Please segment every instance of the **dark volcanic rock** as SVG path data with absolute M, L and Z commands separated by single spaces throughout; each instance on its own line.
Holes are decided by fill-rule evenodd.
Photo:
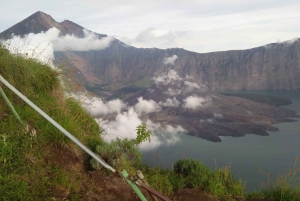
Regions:
M 266 103 L 270 105 L 276 106 L 280 106 L 287 105 L 291 104 L 292 102 L 289 98 L 273 96 L 261 94 L 242 93 L 232 92 L 234 93 L 222 92 L 220 93 L 227 96 L 231 96 L 244 98 L 252 100 L 258 102 L 262 103 Z
M 178 85 L 181 90 L 181 94 L 175 95 L 168 94 L 168 89 L 172 87 L 171 85 L 159 86 L 155 86 L 150 89 L 139 91 L 133 94 L 124 100 L 131 105 L 136 105 L 138 97 L 142 97 L 147 100 L 152 100 L 158 103 L 166 101 L 167 98 L 172 99 L 176 96 L 176 100 L 180 103 L 177 107 L 162 106 L 161 110 L 157 112 L 149 114 L 148 118 L 154 122 L 157 122 L 162 124 L 181 125 L 184 129 L 188 131 L 187 134 L 199 137 L 216 142 L 221 141 L 220 136 L 230 136 L 239 137 L 251 133 L 264 136 L 269 135 L 267 131 L 274 131 L 279 130 L 272 124 L 289 121 L 295 121 L 289 118 L 297 117 L 294 112 L 263 103 L 256 102 L 245 98 L 235 97 L 222 95 L 208 90 L 202 90 L 184 91 L 182 86 L 177 83 L 173 87 L 174 90 Z M 203 104 L 195 108 L 189 108 L 185 107 L 186 98 L 192 96 L 202 98 L 204 99 Z

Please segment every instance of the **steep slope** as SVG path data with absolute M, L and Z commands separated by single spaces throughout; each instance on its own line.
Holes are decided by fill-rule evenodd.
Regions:
M 0 95 L 0 200 L 70 200 L 103 201 L 127 200 L 134 201 L 140 200 L 129 185 L 122 179 L 108 174 L 105 170 L 92 171 L 88 164 L 90 158 L 48 122 L 0 82 L 0 86 L 5 92 L 23 121 L 28 127 L 24 128 L 17 120 L 10 109 Z M 80 107 L 79 103 L 73 100 L 65 97 L 59 82 L 58 73 L 47 66 L 30 59 L 12 55 L 0 46 L 0 74 L 44 111 L 52 117 L 61 125 L 73 134 L 81 141 L 94 151 L 96 145 L 102 142 L 99 136 L 99 127 L 92 117 Z M 193 194 L 205 201 L 218 201 L 214 196 L 194 188 Z M 172 200 L 193 200 L 181 191 L 172 195 Z M 155 182 L 158 175 L 157 168 L 152 170 L 147 168 L 151 171 L 156 171 L 151 180 Z M 167 180 L 169 175 L 165 174 L 160 181 Z M 149 194 L 142 190 L 147 199 L 151 200 Z
M 148 80 L 155 75 L 174 69 L 183 77 L 187 75 L 192 76 L 198 84 L 205 84 L 212 90 L 239 90 L 243 89 L 250 90 L 277 89 L 296 89 L 300 88 L 300 80 L 296 78 L 300 77 L 300 39 L 288 42 L 268 45 L 246 50 L 238 50 L 201 54 L 176 48 L 164 50 L 153 48 L 136 48 L 125 44 L 120 41 L 115 39 L 108 48 L 103 50 L 83 51 L 65 51 L 55 52 L 56 62 L 63 62 L 70 61 L 69 66 L 81 72 L 86 82 L 92 84 L 105 85 L 118 82 L 123 85 L 129 85 L 141 82 L 139 80 Z M 10 38 L 12 33 L 20 35 L 45 31 L 52 27 L 56 27 L 61 31 L 61 35 L 72 34 L 78 37 L 84 36 L 82 27 L 70 21 L 57 22 L 50 16 L 41 12 L 37 12 L 14 26 L 1 33 L 0 37 L 5 39 Z M 170 64 L 164 64 L 165 58 L 177 55 L 174 65 Z M 107 35 L 98 34 L 99 39 Z M 152 84 L 147 81 L 146 85 Z
M 83 27 L 75 23 L 68 20 L 64 20 L 63 22 L 59 23 L 57 22 L 49 15 L 40 11 L 38 11 L 27 18 L 16 24 L 10 28 L 4 31 L 0 34 L 0 38 L 7 39 L 11 38 L 12 34 L 19 35 L 23 36 L 27 34 L 32 33 L 36 34 L 41 32 L 45 32 L 51 28 L 54 27 L 60 30 L 61 31 L 60 35 L 72 34 L 78 37 L 82 37 L 84 36 Z M 102 37 L 107 35 L 99 34 Z
M 95 172 L 90 170 L 88 164 L 89 159 L 86 154 L 41 116 L 19 98 L 0 82 L 1 89 L 3 89 L 22 120 L 27 125 L 26 129 L 19 123 L 2 97 L 0 95 L 0 200 L 97 200 L 121 200 L 139 200 L 130 187 L 119 178 L 109 177 L 106 172 L 102 171 Z M 78 102 L 64 97 L 64 93 L 59 81 L 57 72 L 53 71 L 50 67 L 25 58 L 12 56 L 9 52 L 0 46 L 0 74 L 14 86 L 62 126 L 90 148 L 94 150 L 96 144 L 102 142 L 99 134 L 100 130 L 98 125 L 92 117 L 85 111 L 81 107 Z
M 202 54 L 191 52 L 179 48 L 163 50 L 153 48 L 149 49 L 136 48 L 115 43 L 106 49 L 101 51 L 85 52 L 55 52 L 56 58 L 63 60 L 70 60 L 74 58 L 79 58 L 86 63 L 91 73 L 101 81 L 96 84 L 107 84 L 116 82 L 125 83 L 129 83 L 136 82 L 141 79 L 150 78 L 172 69 L 176 70 L 180 76 L 192 76 L 197 84 L 206 84 L 210 90 L 253 90 L 276 89 L 296 89 L 300 88 L 300 81 L 298 78 L 300 75 L 300 41 L 298 40 L 291 44 L 273 44 L 248 50 L 219 52 Z M 164 65 L 164 59 L 175 55 L 178 57 L 173 65 Z M 80 63 L 74 63 L 73 67 L 80 69 Z

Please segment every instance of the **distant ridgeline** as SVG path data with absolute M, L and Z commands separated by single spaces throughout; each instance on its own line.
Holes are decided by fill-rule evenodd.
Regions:
M 211 90 L 255 90 L 278 89 L 299 89 L 300 87 L 300 48 L 300 43 L 299 39 L 280 43 L 276 43 L 250 49 L 246 50 L 236 50 L 201 54 L 177 48 L 168 49 L 164 50 L 155 48 L 136 48 L 128 45 L 114 38 L 106 48 L 101 50 L 77 51 L 70 49 L 62 50 L 53 52 L 57 63 L 63 62 L 72 69 L 78 71 L 77 75 L 83 77 L 85 83 L 91 87 L 96 86 L 105 86 L 110 89 L 115 90 L 125 86 L 147 86 L 151 85 L 151 78 L 166 72 L 171 69 L 174 69 L 180 77 L 190 76 L 199 84 L 204 84 Z M 13 33 L 16 35 L 22 35 L 30 33 L 39 33 L 55 26 L 60 32 L 61 36 L 69 34 L 81 38 L 85 37 L 84 28 L 70 21 L 66 20 L 60 23 L 56 22 L 51 16 L 41 12 L 37 12 L 24 20 L 1 33 L 0 38 L 6 39 L 11 38 Z M 96 34 L 97 38 L 102 39 L 108 36 L 103 34 Z

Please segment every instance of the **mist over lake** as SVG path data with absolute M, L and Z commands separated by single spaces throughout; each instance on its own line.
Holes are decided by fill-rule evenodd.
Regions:
M 172 165 L 179 159 L 190 158 L 201 161 L 206 165 L 213 169 L 216 167 L 221 167 L 225 165 L 230 165 L 232 173 L 236 179 L 242 179 L 246 184 L 247 191 L 259 190 L 262 183 L 267 181 L 267 173 L 275 178 L 280 174 L 286 173 L 289 169 L 293 169 L 294 165 L 295 159 L 300 156 L 300 125 L 299 118 L 295 118 L 296 122 L 287 122 L 274 125 L 280 130 L 275 132 L 268 132 L 270 136 L 261 136 L 252 134 L 248 134 L 243 137 L 222 137 L 222 142 L 211 142 L 203 139 L 190 136 L 183 134 L 180 136 L 180 140 L 177 144 L 168 146 L 161 146 L 151 151 L 143 152 L 143 161 L 152 166 L 157 166 L 172 169 Z M 242 93 L 250 93 L 272 95 L 290 98 L 293 104 L 281 107 L 286 109 L 295 111 L 299 116 L 300 112 L 300 90 L 283 91 L 246 91 Z

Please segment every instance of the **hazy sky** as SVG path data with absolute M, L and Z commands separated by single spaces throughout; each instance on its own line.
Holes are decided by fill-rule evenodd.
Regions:
M 66 19 L 70 20 L 94 32 L 106 34 L 113 36 L 131 45 L 138 47 L 152 47 L 165 48 L 178 47 L 197 52 L 206 52 L 236 49 L 245 49 L 276 42 L 294 39 L 300 36 L 300 0 L 207 0 L 203 1 L 199 0 L 111 0 L 104 1 L 96 0 L 67 0 L 63 1 L 53 0 L 8 0 L 0 0 L 0 32 L 19 22 L 27 17 L 37 11 L 42 11 L 52 16 L 56 21 L 60 22 Z

